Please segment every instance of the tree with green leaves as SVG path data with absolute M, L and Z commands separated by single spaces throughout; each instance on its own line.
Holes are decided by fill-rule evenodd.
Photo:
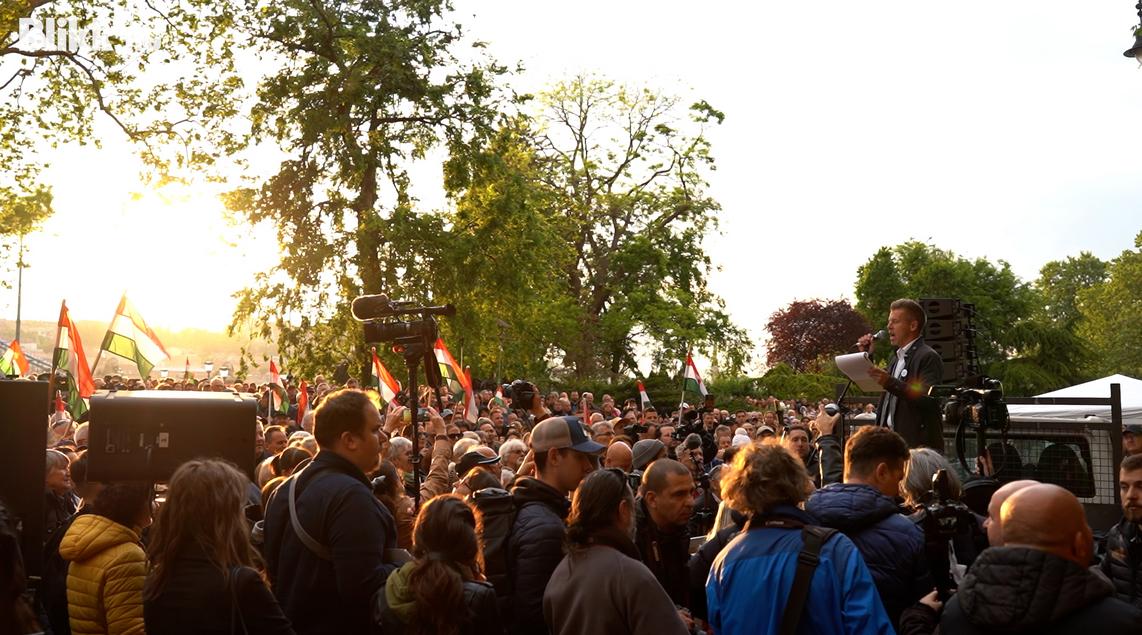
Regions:
M 724 373 L 739 370 L 748 359 L 750 344 L 745 332 L 731 322 L 721 301 L 706 286 L 711 262 L 702 245 L 705 235 L 716 229 L 719 204 L 707 194 L 705 176 L 715 165 L 705 127 L 721 123 L 725 116 L 702 100 L 685 108 L 678 98 L 601 79 L 577 76 L 539 95 L 542 111 L 536 116 L 533 140 L 538 162 L 537 170 L 554 233 L 542 239 L 570 243 L 570 257 L 562 261 L 561 283 L 572 302 L 573 332 L 557 343 L 566 364 L 580 379 L 605 373 L 615 377 L 636 369 L 636 345 L 644 346 L 658 368 L 676 372 L 688 348 L 710 351 L 717 345 Z
M 1078 291 L 1078 307 L 1082 318 L 1079 322 L 1078 333 L 1090 342 L 1093 348 L 1093 370 L 1100 375 L 1119 373 L 1142 378 L 1142 231 L 1135 237 L 1135 248 L 1123 252 L 1109 264 L 1105 281 Z
M 1078 256 L 1049 262 L 1042 267 L 1036 285 L 1043 301 L 1039 308 L 1046 319 L 1053 323 L 1073 331 L 1081 317 L 1077 301 L 1079 291 L 1096 286 L 1104 282 L 1108 276 L 1109 264 L 1083 250 Z
M 17 0 L 0 3 L 0 164 L 5 168 L 0 184 L 0 235 L 21 235 L 52 212 L 50 188 L 42 184 L 43 150 L 71 143 L 100 145 L 109 129 L 135 146 L 147 167 L 147 175 L 158 183 L 171 178 L 185 178 L 193 171 L 208 168 L 235 141 L 226 122 L 237 110 L 228 93 L 242 84 L 233 65 L 233 39 L 215 38 L 204 26 L 204 16 L 211 15 L 211 25 L 224 25 L 233 3 L 196 0 L 139 3 L 125 0 Z
M 226 204 L 250 224 L 272 223 L 282 248 L 279 268 L 258 275 L 252 286 L 240 292 L 230 332 L 249 326 L 254 334 L 276 339 L 294 374 L 313 374 L 351 358 L 366 373 L 369 359 L 359 329 L 350 316 L 349 303 L 355 296 L 385 292 L 392 298 L 430 301 L 438 272 L 434 265 L 450 248 L 442 215 L 420 213 L 410 193 L 409 166 L 440 143 L 450 151 L 449 178 L 463 184 L 469 169 L 464 164 L 468 146 L 487 131 L 500 110 L 494 85 L 503 68 L 485 61 L 465 62 L 458 57 L 465 42 L 459 25 L 451 20 L 449 3 L 442 0 L 401 0 L 385 3 L 362 0 L 332 3 L 295 0 L 250 8 L 236 19 L 236 33 L 242 34 L 262 59 L 276 62 L 258 84 L 248 143 L 276 145 L 286 156 L 274 174 L 229 194 Z

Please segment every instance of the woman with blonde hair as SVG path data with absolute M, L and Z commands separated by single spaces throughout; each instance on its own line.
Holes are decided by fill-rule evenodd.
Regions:
M 258 558 L 249 540 L 249 528 L 243 510 L 246 498 L 246 477 L 228 462 L 212 459 L 191 460 L 179 467 L 171 478 L 166 501 L 160 509 L 150 536 L 148 556 L 152 567 L 146 581 L 143 595 L 146 629 L 153 633 L 173 634 L 215 634 L 236 633 L 289 635 L 294 632 L 259 572 L 254 567 Z

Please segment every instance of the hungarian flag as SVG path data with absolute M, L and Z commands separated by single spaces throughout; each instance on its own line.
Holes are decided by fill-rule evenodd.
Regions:
M 278 369 L 272 359 L 270 361 L 270 387 L 269 408 L 271 415 L 275 413 L 288 414 L 289 404 L 288 394 L 281 380 Z
M 12 340 L 9 344 L 8 348 L 0 359 L 0 372 L 12 377 L 28 375 L 29 370 L 29 364 L 27 359 L 21 349 L 18 340 Z
M 297 410 L 296 423 L 300 426 L 303 418 L 308 407 L 308 401 L 307 384 L 305 380 L 301 380 L 297 398 Z
M 639 395 L 640 403 L 640 410 L 645 410 L 649 406 L 651 406 L 651 402 L 649 397 L 641 380 L 637 380 L 637 387 Z
M 464 404 L 465 418 L 468 421 L 473 423 L 477 422 L 479 409 L 471 377 L 470 368 L 466 367 L 464 371 L 467 388 Z
M 377 390 L 381 397 L 382 401 L 382 407 L 391 404 L 393 400 L 402 388 L 400 382 L 395 379 L 383 364 L 373 348 L 372 351 L 372 387 Z
M 434 348 L 434 353 L 438 363 L 442 377 L 447 382 L 450 393 L 455 396 L 466 390 L 467 390 L 466 379 L 460 367 L 455 361 L 446 347 L 442 339 L 437 338 Z
M 683 390 L 687 391 L 699 393 L 704 397 L 708 394 L 705 386 L 698 372 L 690 354 L 688 354 L 684 373 L 684 381 Z
M 141 377 L 147 377 L 157 363 L 171 358 L 155 334 L 146 324 L 124 294 L 121 299 L 113 319 L 106 333 L 101 346 L 102 350 L 135 362 Z
M 502 407 L 506 407 L 506 403 L 503 396 L 502 385 L 497 384 L 494 397 L 493 396 L 492 403 L 496 404 Z
M 77 419 L 88 410 L 87 399 L 95 392 L 94 382 L 83 349 L 78 330 L 68 314 L 66 303 L 62 303 L 58 326 L 58 336 L 53 358 L 53 374 L 57 369 L 67 372 L 66 386 L 67 390 L 67 409 L 73 419 Z

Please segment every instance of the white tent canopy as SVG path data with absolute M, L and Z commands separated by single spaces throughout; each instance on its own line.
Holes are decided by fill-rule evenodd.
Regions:
M 1119 374 L 1115 374 L 1110 376 L 1046 393 L 1037 396 L 1047 398 L 1110 398 L 1110 385 L 1116 383 L 1121 387 L 1122 422 L 1142 424 L 1142 380 Z M 1111 408 L 1107 405 L 1009 405 L 1009 412 L 1012 417 L 1025 417 L 1080 420 L 1089 416 L 1094 416 L 1111 421 Z

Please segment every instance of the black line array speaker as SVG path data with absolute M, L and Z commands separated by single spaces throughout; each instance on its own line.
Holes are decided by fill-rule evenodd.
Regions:
M 161 391 L 121 391 L 95 394 L 91 399 L 88 460 L 88 479 L 95 481 L 167 481 L 179 465 L 194 458 L 221 458 L 229 461 L 249 475 L 253 473 L 256 420 L 256 401 L 252 398 L 226 393 Z
M 40 576 L 42 562 L 42 547 L 44 539 L 46 447 L 49 400 L 48 382 L 16 381 L 0 380 L 0 497 L 12 515 L 19 535 L 26 572 L 28 576 Z
M 969 376 L 981 374 L 974 338 L 976 332 L 973 323 L 975 308 L 973 304 L 965 303 L 953 298 L 921 298 L 919 302 L 925 313 L 925 322 L 923 332 L 925 342 L 940 354 L 944 368 L 943 384 L 959 384 Z

